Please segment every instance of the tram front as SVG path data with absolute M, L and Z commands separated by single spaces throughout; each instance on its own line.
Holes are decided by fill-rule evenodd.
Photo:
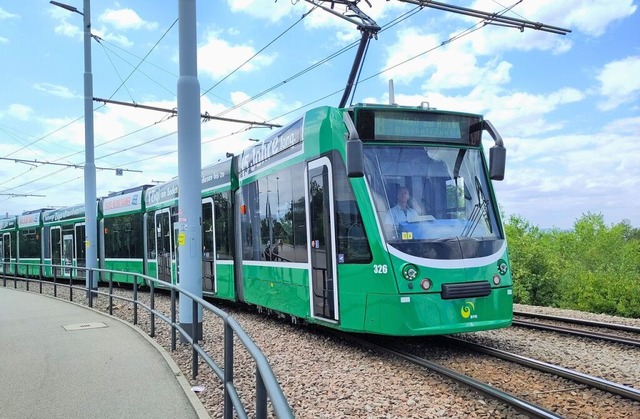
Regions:
M 477 115 L 437 111 L 419 108 L 378 107 L 356 109 L 355 120 L 357 130 L 363 142 L 364 176 L 377 217 L 377 224 L 389 258 L 389 269 L 394 275 L 399 295 L 369 296 L 365 324 L 375 333 L 406 335 L 443 334 L 491 329 L 510 326 L 512 317 L 512 284 L 505 237 L 490 179 L 502 180 L 504 169 L 504 150 L 501 139 L 490 124 Z M 482 130 L 488 131 L 497 143 L 492 151 L 491 172 L 487 167 L 480 136 Z

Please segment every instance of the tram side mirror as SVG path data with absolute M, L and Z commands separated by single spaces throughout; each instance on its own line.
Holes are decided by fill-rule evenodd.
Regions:
M 346 162 L 347 176 L 350 178 L 356 178 L 363 177 L 364 172 L 363 168 L 364 164 L 363 149 L 363 144 L 355 127 L 355 125 L 348 112 L 343 112 L 343 121 L 347 129 L 346 142 Z
M 363 177 L 363 144 L 361 140 L 357 139 L 349 139 L 346 143 L 347 174 L 349 178 L 354 178 Z
M 506 158 L 506 150 L 503 146 L 495 145 L 490 148 L 490 179 L 500 181 L 504 179 L 505 168 Z

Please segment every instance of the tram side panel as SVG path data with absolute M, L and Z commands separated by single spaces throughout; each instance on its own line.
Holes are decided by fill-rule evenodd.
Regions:
M 45 231 L 43 237 L 49 241 L 43 245 L 48 247 L 44 253 L 43 261 L 45 265 L 44 274 L 49 277 L 81 279 L 85 277 L 85 270 L 76 268 L 86 266 L 86 259 L 84 211 L 84 204 L 48 211 L 43 214 L 43 227 Z
M 236 213 L 240 233 L 238 251 L 242 261 L 241 274 L 242 297 L 245 302 L 280 311 L 296 316 L 305 318 L 309 310 L 307 293 L 308 275 L 307 233 L 306 232 L 304 186 L 302 174 L 304 165 L 301 161 L 290 166 L 243 180 L 238 197 Z
M 26 213 L 18 217 L 18 231 L 17 235 L 18 245 L 18 275 L 37 277 L 40 271 L 39 264 L 41 263 L 42 251 L 41 241 L 42 231 L 42 211 L 39 210 Z
M 144 274 L 143 258 L 145 234 L 143 229 L 144 215 L 144 203 L 143 199 L 145 187 L 142 187 L 138 190 L 114 195 L 101 199 L 101 206 L 102 218 L 99 229 L 101 266 L 105 269 L 122 272 Z M 108 275 L 114 282 L 133 283 L 133 275 L 113 273 Z M 103 276 L 102 281 L 108 281 L 109 277 Z M 143 284 L 144 280 L 139 278 L 138 283 Z

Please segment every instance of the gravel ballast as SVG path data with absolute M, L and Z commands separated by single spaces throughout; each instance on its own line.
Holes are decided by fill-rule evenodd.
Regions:
M 221 308 L 234 317 L 266 356 L 296 417 L 303 418 L 464 418 L 525 417 L 516 411 L 437 374 L 392 357 L 371 352 L 315 328 L 290 324 L 286 320 L 222 304 Z M 514 327 L 504 329 L 458 335 L 466 339 L 608 379 L 631 387 L 640 388 L 640 352 L 636 348 Z M 245 404 L 250 418 L 254 415 L 255 364 L 236 339 L 234 367 L 234 382 Z M 190 383 L 201 388 L 198 395 L 212 417 L 222 417 L 222 384 L 206 364 L 200 362 L 198 377 Z M 574 311 L 515 305 L 516 310 L 625 324 L 640 327 L 640 320 L 614 317 Z M 211 354 L 218 364 L 222 366 L 222 322 L 214 316 L 205 314 L 203 345 Z M 180 343 L 178 349 L 171 353 L 187 378 L 191 379 L 191 349 Z M 170 328 L 156 319 L 156 340 L 169 351 L 170 345 Z M 130 303 L 119 301 L 114 304 L 114 315 L 132 321 L 132 308 Z M 579 399 L 565 417 L 594 417 L 588 409 L 582 410 Z M 170 300 L 167 295 L 157 295 L 155 301 L 157 310 L 169 313 Z M 617 396 L 612 397 L 612 417 L 633 417 L 634 409 L 615 412 Z M 149 332 L 149 318 L 143 309 L 139 309 L 139 327 Z M 107 298 L 100 296 L 95 307 L 104 311 L 107 307 Z M 74 291 L 74 300 L 83 302 L 84 292 Z M 131 298 L 131 290 L 118 289 L 116 293 Z M 515 394 L 527 394 L 527 388 L 513 388 Z M 504 379 L 504 372 L 496 371 L 495 381 Z M 45 286 L 44 293 L 52 294 L 51 287 Z M 58 289 L 59 296 L 64 296 L 67 290 Z M 636 412 L 640 418 L 640 405 L 636 404 Z M 422 338 L 427 345 L 429 338 Z

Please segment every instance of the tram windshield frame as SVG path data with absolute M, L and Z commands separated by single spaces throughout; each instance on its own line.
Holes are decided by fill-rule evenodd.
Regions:
M 365 173 L 380 226 L 387 244 L 406 254 L 417 257 L 435 259 L 461 259 L 481 257 L 493 254 L 502 247 L 504 240 L 481 149 L 472 147 L 457 147 L 434 145 L 381 145 L 369 143 L 364 146 Z M 409 195 L 409 215 L 402 218 L 396 206 L 401 188 L 407 188 Z

